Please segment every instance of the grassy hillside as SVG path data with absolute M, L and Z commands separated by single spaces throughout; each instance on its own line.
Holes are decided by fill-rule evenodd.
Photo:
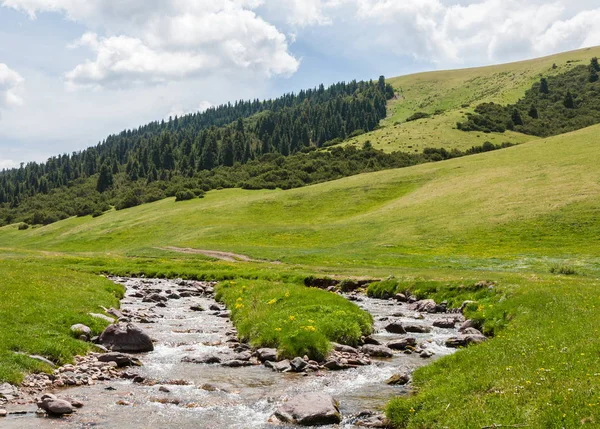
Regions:
M 390 102 L 390 114 L 382 123 L 382 128 L 351 140 L 349 144 L 361 145 L 368 139 L 375 148 L 391 151 L 397 150 L 421 152 L 424 147 L 440 147 L 464 149 L 488 141 L 497 144 L 504 142 L 521 143 L 535 139 L 530 136 L 512 132 L 503 134 L 465 133 L 455 129 L 457 122 L 464 120 L 464 114 L 472 111 L 479 103 L 490 102 L 508 104 L 516 102 L 532 84 L 539 79 L 541 75 L 548 76 L 563 73 L 576 65 L 587 64 L 592 57 L 600 56 L 600 47 L 594 47 L 521 62 L 477 68 L 421 73 L 389 79 L 388 81 L 402 97 Z M 428 119 L 404 123 L 409 116 L 418 111 L 434 114 L 437 110 L 442 112 Z
M 224 301 L 235 307 L 236 323 L 257 344 L 276 340 L 284 344 L 289 338 L 268 338 L 273 330 L 251 333 L 250 312 L 243 309 L 245 293 L 262 296 L 261 317 L 268 328 L 274 310 L 287 315 L 301 300 L 308 307 L 322 299 L 299 285 L 306 275 L 366 276 L 383 278 L 392 275 L 421 296 L 447 297 L 453 302 L 468 298 L 458 285 L 475 280 L 495 281 L 495 286 L 471 312 L 494 337 L 481 346 L 469 348 L 418 371 L 413 377 L 417 394 L 392 400 L 387 412 L 398 427 L 418 428 L 443 427 L 477 428 L 488 427 L 596 427 L 600 422 L 600 385 L 597 365 L 600 349 L 597 323 L 600 305 L 600 125 L 544 140 L 514 135 L 526 143 L 511 148 L 402 169 L 363 174 L 313 186 L 285 191 L 248 191 L 233 189 L 207 192 L 205 199 L 177 202 L 172 198 L 96 217 L 72 218 L 44 227 L 19 231 L 16 224 L 0 229 L 0 319 L 14 318 L 0 341 L 0 380 L 17 381 L 22 370 L 40 369 L 40 365 L 13 352 L 41 353 L 63 362 L 86 348 L 68 336 L 68 325 L 85 319 L 87 313 L 114 302 L 119 292 L 96 274 L 104 272 L 174 277 L 231 279 L 221 286 Z M 460 114 L 461 105 L 487 101 L 512 102 L 522 95 L 521 91 L 556 63 L 558 73 L 571 60 L 586 60 L 600 53 L 598 48 L 527 62 L 488 68 L 414 75 L 391 81 L 404 89 L 405 100 L 398 100 L 385 128 L 360 138 L 373 140 L 387 132 L 397 145 L 406 142 L 393 136 L 411 127 L 426 138 L 421 143 L 428 146 L 428 126 Z M 255 262 L 216 261 L 192 249 L 216 250 L 247 255 Z M 388 125 L 413 113 L 416 108 L 430 113 L 445 108 L 445 115 L 392 128 Z M 364 323 L 355 325 L 353 339 L 369 328 Z M 65 310 L 57 297 L 70 297 L 71 309 Z M 321 318 L 317 329 L 326 329 L 329 318 Z M 459 134 L 489 140 L 493 135 Z M 281 299 L 277 308 L 268 304 L 268 299 Z M 440 136 L 451 136 L 440 126 Z M 319 334 L 314 342 L 326 343 Z M 184 253 L 172 248 L 191 248 Z
M 205 199 L 178 203 L 170 199 L 118 212 L 111 212 L 99 218 L 74 218 L 41 228 L 18 231 L 15 225 L 0 229 L 2 246 L 75 252 L 113 252 L 132 255 L 146 253 L 160 247 L 173 246 L 232 251 L 260 258 L 313 265 L 394 266 L 414 265 L 407 255 L 423 256 L 430 260 L 451 253 L 459 265 L 464 263 L 459 258 L 493 258 L 497 260 L 525 258 L 572 258 L 589 267 L 600 255 L 600 246 L 582 245 L 598 238 L 597 209 L 600 199 L 600 148 L 597 137 L 600 125 L 569 134 L 499 151 L 432 164 L 356 176 L 315 186 L 287 191 L 256 191 L 226 190 L 209 192 Z

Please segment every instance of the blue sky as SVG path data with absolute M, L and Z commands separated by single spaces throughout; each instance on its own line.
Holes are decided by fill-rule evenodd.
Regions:
M 518 60 L 600 44 L 600 5 L 597 0 L 259 0 L 0 0 L 0 169 L 29 161 L 43 161 L 52 155 L 84 149 L 111 134 L 151 121 L 237 99 L 274 97 L 287 92 L 343 80 L 376 78 L 380 75 L 392 76 L 427 70 L 465 67 Z

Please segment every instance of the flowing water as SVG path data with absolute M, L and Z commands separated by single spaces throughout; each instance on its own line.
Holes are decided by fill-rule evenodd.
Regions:
M 380 410 L 391 397 L 407 393 L 405 388 L 385 385 L 385 380 L 396 373 L 413 370 L 430 362 L 415 354 L 409 355 L 397 351 L 392 359 L 372 359 L 373 365 L 338 372 L 328 371 L 306 375 L 292 373 L 280 374 L 262 366 L 231 368 L 215 365 L 182 363 L 182 358 L 216 354 L 224 361 L 235 353 L 227 346 L 226 332 L 233 328 L 229 319 L 216 316 L 212 311 L 195 312 L 189 309 L 195 304 L 207 309 L 216 302 L 210 297 L 193 297 L 169 300 L 165 308 L 157 308 L 154 303 L 143 303 L 141 298 L 134 297 L 136 287 L 149 287 L 162 290 L 177 289 L 177 284 L 170 280 L 115 279 L 128 288 L 121 308 L 148 314 L 155 323 L 140 325 L 155 341 L 155 351 L 139 355 L 145 366 L 134 369 L 138 374 L 161 383 L 151 386 L 124 380 L 101 382 L 95 385 L 71 388 L 57 392 L 59 396 L 68 396 L 84 402 L 85 406 L 74 415 L 57 419 L 34 416 L 35 406 L 8 406 L 9 411 L 29 411 L 21 416 L 12 415 L 0 421 L 0 426 L 10 428 L 87 428 L 98 427 L 110 429 L 135 428 L 275 428 L 268 421 L 274 410 L 288 397 L 305 392 L 324 392 L 339 400 L 344 422 L 338 427 L 354 428 L 352 416 L 364 410 Z M 357 304 L 374 316 L 376 332 L 373 337 L 383 343 L 406 336 L 385 333 L 386 318 L 412 324 L 431 325 L 435 319 L 445 315 L 419 315 L 408 310 L 406 305 L 392 301 L 376 300 L 361 295 Z M 452 353 L 444 344 L 446 338 L 457 335 L 456 329 L 434 329 L 428 334 L 409 334 L 435 353 L 433 359 Z M 171 384 L 173 380 L 186 380 L 188 385 Z M 159 391 L 161 386 L 167 387 L 170 392 Z

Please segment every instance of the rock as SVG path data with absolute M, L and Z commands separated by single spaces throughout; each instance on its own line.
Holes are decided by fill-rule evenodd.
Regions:
M 186 363 L 203 364 L 220 364 L 222 360 L 218 356 L 212 355 L 208 355 L 210 356 L 199 357 L 201 358 L 196 358 L 186 357 L 182 358 L 182 362 Z
M 132 324 L 114 324 L 106 328 L 99 338 L 100 343 L 108 347 L 113 351 L 120 352 L 139 353 L 153 351 L 154 349 L 152 341 L 148 335 L 139 328 Z
M 211 304 L 213 305 L 210 305 L 209 309 L 212 311 L 220 311 L 222 310 L 220 306 L 216 304 Z
M 326 362 L 323 366 L 328 369 L 332 371 L 346 370 L 346 369 L 350 368 L 350 366 L 346 364 L 344 364 L 334 359 Z
M 357 354 L 358 352 L 359 351 L 355 348 L 350 346 L 334 343 L 332 343 L 333 349 L 336 351 L 344 353 L 348 353 Z
M 475 334 L 464 334 L 456 337 L 449 338 L 446 342 L 446 347 L 454 348 L 463 347 L 472 344 L 479 344 L 487 340 L 486 336 Z
M 363 343 L 366 344 L 378 345 L 382 345 L 381 342 L 369 336 L 363 338 Z
M 337 401 L 330 396 L 323 393 L 309 393 L 296 396 L 290 399 L 278 409 L 274 413 L 275 417 L 283 422 L 304 426 L 317 426 L 335 424 L 339 424 L 342 419 L 339 409 L 339 405 Z
M 288 372 L 292 370 L 291 364 L 289 360 L 286 360 L 288 359 L 278 362 L 270 362 L 270 366 L 274 371 L 279 372 Z
M 412 348 L 416 346 L 417 342 L 416 338 L 409 337 L 408 338 L 404 338 L 399 340 L 395 340 L 388 343 L 387 342 L 387 347 L 393 350 L 405 350 L 408 348 Z
M 102 314 L 92 313 L 88 313 L 88 315 L 94 318 L 98 319 L 103 320 L 112 324 L 113 323 L 115 322 L 115 319 L 111 317 Z
M 305 370 L 308 364 L 305 360 L 299 357 L 295 357 L 290 363 L 291 367 L 294 372 L 301 372 Z
M 395 322 L 387 325 L 385 328 L 386 331 L 391 333 L 400 334 L 406 334 L 406 331 L 401 323 L 397 322 Z
M 436 310 L 436 305 L 437 305 L 434 300 L 430 299 L 426 299 L 426 300 L 417 301 L 409 306 L 409 309 L 413 311 L 423 312 L 428 313 L 434 313 Z
M 436 327 L 446 329 L 452 329 L 454 328 L 456 323 L 455 319 L 449 318 L 447 319 L 442 319 L 434 321 L 433 326 Z
M 410 381 L 410 377 L 409 375 L 405 373 L 400 373 L 402 374 L 396 374 L 390 377 L 385 383 L 389 385 L 405 385 L 409 383 Z
M 159 389 L 160 392 L 166 393 L 170 393 L 171 391 L 170 389 L 164 386 L 160 386 Z
M 172 293 L 167 296 L 168 299 L 173 299 L 178 300 L 176 299 L 181 299 L 181 296 L 179 294 L 175 293 Z
M 368 344 L 361 347 L 361 351 L 366 354 L 372 357 L 390 358 L 393 357 L 393 353 L 391 349 L 385 346 L 380 346 Z
M 424 359 L 426 359 L 431 358 L 434 354 L 434 353 L 428 350 L 423 350 L 420 354 L 419 356 Z
M 119 367 L 136 366 L 142 366 L 141 362 L 137 359 L 131 356 L 121 353 L 115 352 L 111 352 L 113 353 L 108 353 L 100 355 L 97 358 L 99 362 L 115 362 Z
M 19 397 L 19 393 L 17 388 L 14 386 L 8 383 L 4 383 L 0 385 L 0 398 L 3 398 L 9 401 L 15 399 Z
M 252 355 L 253 354 L 248 351 L 243 351 L 238 353 L 234 356 L 234 360 L 247 361 L 248 361 L 251 359 Z
M 199 305 L 196 305 L 191 307 L 190 306 L 190 310 L 197 312 L 201 312 L 206 310 Z
M 407 302 L 408 300 L 408 299 L 405 294 L 399 293 L 394 295 L 394 299 L 399 302 Z
M 0 418 L 5 417 L 9 414 L 8 413 L 7 410 L 3 409 L 0 409 Z
M 92 331 L 88 326 L 81 324 L 76 324 L 71 326 L 71 331 L 75 336 L 79 337 L 83 335 L 87 338 L 91 335 Z
M 431 328 L 427 326 L 423 325 L 409 324 L 411 325 L 404 325 L 404 328 L 406 332 L 415 333 L 427 333 L 431 332 Z
M 169 299 L 165 296 L 161 295 L 157 293 L 153 293 L 148 295 L 141 301 L 144 302 L 154 302 L 159 303 L 167 301 Z
M 471 328 L 477 328 L 478 326 L 477 322 L 473 321 L 475 320 L 466 320 L 459 328 L 459 332 L 464 332 L 466 329 Z
M 83 402 L 77 400 L 71 399 L 69 399 L 70 404 L 75 408 L 83 408 L 84 405 Z
M 239 360 L 228 360 L 230 361 L 223 362 L 221 365 L 225 367 L 237 368 L 242 367 L 252 366 L 253 365 L 251 362 Z
M 260 361 L 264 363 L 266 361 L 276 362 L 277 360 L 277 350 L 272 348 L 261 348 L 256 351 L 256 355 L 259 360 Z
M 37 403 L 37 406 L 41 409 L 52 415 L 59 416 L 67 414 L 73 414 L 74 410 L 73 406 L 68 401 L 59 399 L 46 398 L 42 401 Z
M 467 328 L 462 331 L 462 333 L 465 335 L 476 335 L 483 336 L 483 333 L 477 329 L 473 328 Z

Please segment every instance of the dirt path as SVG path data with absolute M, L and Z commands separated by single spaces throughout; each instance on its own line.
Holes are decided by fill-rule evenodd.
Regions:
M 171 246 L 166 247 L 161 247 L 157 249 L 170 251 L 179 253 L 192 254 L 198 254 L 213 258 L 230 262 L 255 262 L 264 263 L 281 264 L 281 261 L 272 261 L 257 259 L 250 258 L 249 256 L 227 252 L 209 250 L 205 250 L 189 248 L 182 248 Z

